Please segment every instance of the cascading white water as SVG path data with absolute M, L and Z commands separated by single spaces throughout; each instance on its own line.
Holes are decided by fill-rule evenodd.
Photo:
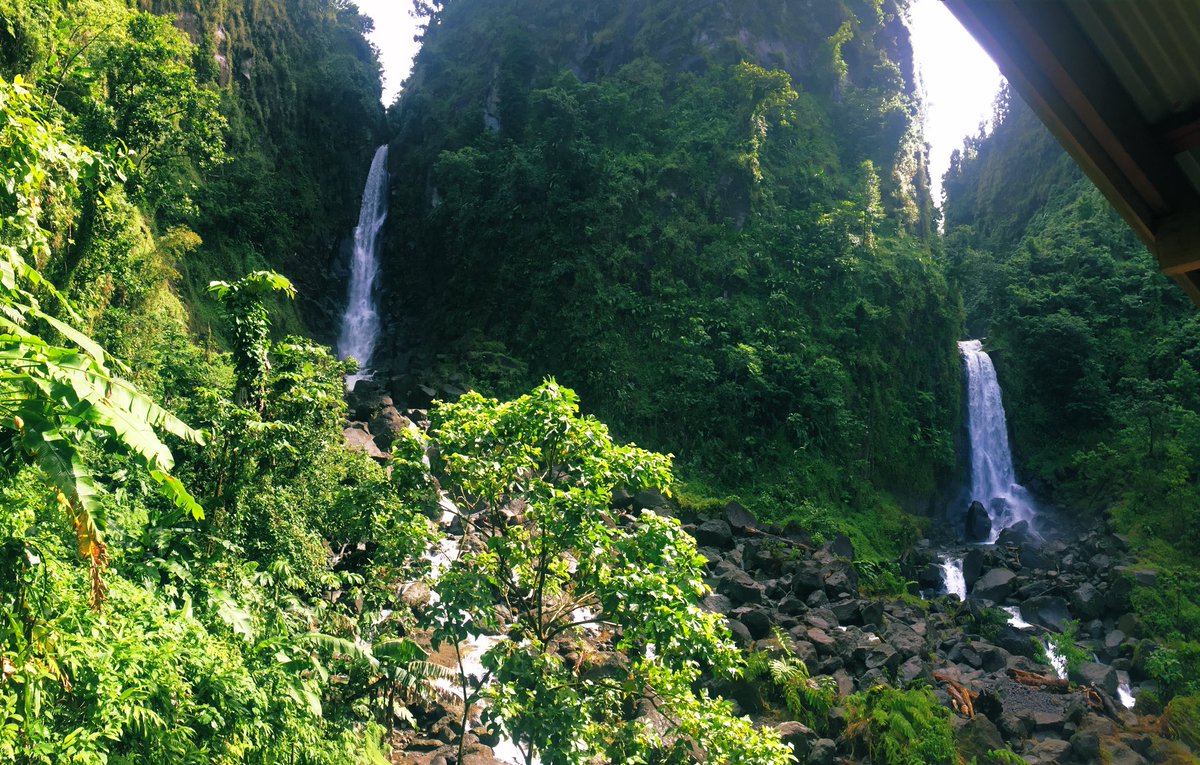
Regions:
M 992 531 L 988 542 L 994 542 L 1002 530 L 1023 520 L 1033 522 L 1034 504 L 1027 490 L 1017 484 L 1007 434 L 1007 427 L 1000 389 L 992 362 L 978 339 L 958 342 L 967 373 L 968 428 L 971 452 L 971 499 L 979 501 L 987 509 L 992 521 Z
M 375 153 L 364 189 L 358 224 L 354 231 L 350 279 L 347 303 L 338 339 L 338 353 L 342 360 L 353 356 L 359 363 L 359 372 L 347 378 L 347 385 L 352 387 L 357 380 L 371 378 L 370 365 L 380 330 L 380 320 L 373 292 L 379 268 L 378 257 L 379 234 L 387 216 L 387 199 L 388 181 L 387 164 L 388 146 L 383 144 Z
M 947 594 L 956 595 L 960 601 L 966 601 L 967 595 L 962 558 L 948 558 L 943 559 L 941 565 L 943 584 Z

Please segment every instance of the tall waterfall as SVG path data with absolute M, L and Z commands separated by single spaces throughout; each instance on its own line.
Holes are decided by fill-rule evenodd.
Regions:
M 354 244 L 347 304 L 342 322 L 337 346 L 339 356 L 343 359 L 354 357 L 359 363 L 359 372 L 348 379 L 347 383 L 351 386 L 358 380 L 370 377 L 370 365 L 380 330 L 380 320 L 373 292 L 379 268 L 378 257 L 379 234 L 387 215 L 387 195 L 388 183 L 387 162 L 388 148 L 386 144 L 376 150 L 364 189 L 358 224 L 354 231 Z
M 992 362 L 978 339 L 958 342 L 967 372 L 968 427 L 971 453 L 971 499 L 983 503 L 992 519 L 992 530 L 989 542 L 994 542 L 1002 530 L 1022 520 L 1033 522 L 1034 505 L 1030 494 L 1016 482 L 1007 433 L 1007 427 L 1000 389 Z

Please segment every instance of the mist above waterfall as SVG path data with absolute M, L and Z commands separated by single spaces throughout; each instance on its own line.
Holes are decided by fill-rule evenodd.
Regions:
M 352 357 L 359 362 L 359 372 L 347 378 L 348 385 L 371 376 L 370 366 L 381 327 L 374 291 L 379 268 L 378 255 L 379 234 L 387 216 L 387 197 L 388 179 L 387 166 L 388 146 L 383 144 L 375 153 L 364 189 L 358 224 L 354 231 L 354 243 L 347 303 L 341 326 L 337 347 L 340 358 L 344 359 Z
M 978 339 L 958 342 L 966 370 L 967 384 L 968 428 L 971 466 L 970 499 L 981 503 L 987 510 L 992 522 L 992 529 L 988 542 L 994 542 L 1002 530 L 1024 520 L 1033 523 L 1035 510 L 1032 498 L 1026 489 L 1017 483 L 1008 439 L 1007 426 L 1000 388 L 992 361 Z

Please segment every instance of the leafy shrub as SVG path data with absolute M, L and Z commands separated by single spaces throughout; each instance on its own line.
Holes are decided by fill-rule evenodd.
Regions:
M 837 684 L 833 678 L 826 676 L 812 677 L 805 663 L 793 654 L 794 644 L 789 636 L 776 628 L 775 637 L 788 653 L 775 659 L 768 651 L 761 650 L 750 653 L 742 676 L 748 681 L 765 680 L 776 695 L 781 698 L 794 718 L 817 730 L 825 730 L 829 713 L 837 699 Z
M 1186 744 L 1194 750 L 1200 748 L 1200 695 L 1177 696 L 1167 706 L 1163 714 L 1163 723 L 1170 736 Z
M 950 712 L 940 704 L 928 687 L 902 691 L 882 684 L 865 691 L 854 694 L 846 699 L 847 723 L 846 736 L 858 753 L 864 752 L 880 765 L 935 765 L 954 762 L 956 755 L 953 735 L 949 724 Z

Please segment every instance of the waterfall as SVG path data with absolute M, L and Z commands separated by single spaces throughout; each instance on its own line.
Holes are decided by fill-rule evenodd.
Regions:
M 1007 432 L 1007 427 L 1000 389 L 992 362 L 978 339 L 958 343 L 967 374 L 968 427 L 971 456 L 971 499 L 978 501 L 987 509 L 992 522 L 992 531 L 988 542 L 995 542 L 1001 530 L 1024 520 L 1032 523 L 1034 512 L 1032 499 L 1027 491 L 1016 482 Z
M 943 584 L 947 594 L 956 595 L 960 601 L 965 601 L 967 597 L 966 586 L 963 568 L 963 558 L 948 558 L 943 559 L 941 565 Z
M 337 345 L 339 357 L 343 359 L 354 357 L 359 363 L 359 373 L 348 377 L 347 383 L 351 388 L 358 380 L 371 378 L 370 365 L 380 330 L 380 320 L 373 293 L 379 268 L 378 257 L 379 234 L 387 215 L 387 193 L 388 185 L 387 162 L 388 148 L 386 144 L 376 150 L 364 189 L 359 219 L 353 235 L 353 253 L 347 303 L 341 326 Z

